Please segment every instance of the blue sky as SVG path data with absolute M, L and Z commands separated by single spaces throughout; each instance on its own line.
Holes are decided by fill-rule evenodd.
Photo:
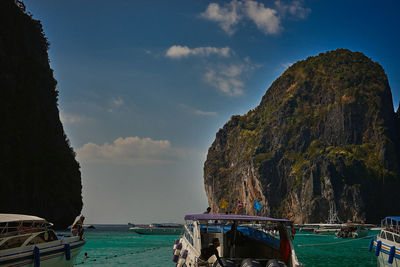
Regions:
M 203 165 L 207 151 L 217 132 L 232 115 L 244 113 L 257 106 L 269 86 L 291 63 L 326 51 L 343 48 L 362 52 L 383 66 L 388 76 L 396 110 L 400 99 L 400 45 L 398 12 L 400 4 L 396 1 L 257 1 L 253 0 L 221 1 L 131 1 L 75 0 L 63 1 L 41 0 L 24 0 L 28 11 L 43 24 L 44 31 L 51 44 L 49 52 L 50 63 L 58 83 L 60 112 L 64 127 L 81 164 L 84 202 L 83 212 L 90 223 L 165 222 L 181 221 L 185 213 L 202 212 L 207 206 L 203 183 Z

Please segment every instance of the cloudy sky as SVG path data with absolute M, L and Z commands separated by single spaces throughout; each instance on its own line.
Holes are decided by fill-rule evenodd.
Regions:
M 83 0 L 56 1 L 52 0 L 24 0 L 28 11 L 41 21 L 50 43 L 50 63 L 58 83 L 60 117 L 81 165 L 84 203 L 83 211 L 89 223 L 121 223 L 182 222 L 184 214 L 202 212 L 208 207 L 203 184 L 203 165 L 208 148 L 214 140 L 216 133 L 233 114 L 242 114 L 257 106 L 269 86 L 289 66 L 299 60 L 330 50 L 344 48 L 362 52 L 383 66 L 389 78 L 396 110 L 400 99 L 400 42 L 398 13 L 400 4 L 395 1 L 326 1 L 244 0 L 222 1 L 190 0 L 173 1 Z

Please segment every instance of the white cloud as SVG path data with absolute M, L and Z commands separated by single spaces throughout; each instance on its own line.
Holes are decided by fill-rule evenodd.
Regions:
M 60 115 L 60 121 L 64 124 L 76 124 L 88 122 L 88 121 L 92 119 L 90 119 L 86 117 L 81 115 L 71 114 L 67 114 L 61 111 L 60 112 L 59 117 Z
M 194 110 L 194 112 L 196 115 L 207 116 L 216 116 L 217 114 L 216 112 L 212 112 L 199 110 Z
M 209 66 L 204 76 L 205 81 L 211 85 L 216 88 L 223 94 L 230 96 L 239 96 L 244 94 L 244 81 L 245 75 L 261 66 L 257 65 L 250 62 L 249 58 L 245 58 L 243 62 L 227 65 L 223 64 L 219 65 L 215 65 Z
M 209 111 L 205 111 L 198 109 L 193 108 L 188 106 L 184 104 L 180 104 L 179 106 L 184 109 L 196 115 L 205 116 L 215 116 L 218 114 L 215 112 Z
M 281 28 L 280 23 L 280 19 L 277 14 L 277 11 L 273 9 L 264 7 L 264 4 L 255 2 L 256 1 L 248 0 L 245 3 L 245 7 L 244 9 L 247 16 L 250 19 L 254 22 L 259 30 L 266 34 L 275 34 L 279 32 Z
M 282 16 L 285 16 L 287 12 L 288 13 L 294 17 L 296 17 L 300 19 L 305 19 L 311 11 L 311 9 L 302 7 L 302 2 L 300 1 L 293 1 L 289 4 L 286 4 L 279 0 L 278 0 L 274 2 L 277 9 Z
M 283 63 L 282 66 L 283 66 L 285 70 L 292 66 L 294 63 L 290 62 L 285 62 L 287 63 Z
M 210 69 L 205 73 L 204 77 L 207 82 L 216 88 L 222 93 L 229 96 L 238 96 L 244 94 L 243 88 L 244 84 L 240 79 L 240 75 L 242 71 L 240 66 L 231 65 L 233 66 L 227 66 L 219 67 L 214 69 Z
M 234 0 L 229 3 L 225 4 L 225 6 L 221 7 L 216 3 L 210 3 L 207 8 L 205 12 L 201 14 L 201 17 L 211 21 L 217 22 L 224 31 L 231 35 L 236 31 L 232 27 L 237 24 L 241 19 L 240 10 L 241 2 Z
M 124 103 L 123 99 L 119 97 L 115 98 L 112 99 L 112 104 L 115 106 L 122 106 Z
M 211 54 L 215 54 L 224 57 L 228 57 L 230 56 L 232 52 L 230 48 L 228 47 L 219 48 L 213 47 L 200 47 L 194 48 L 192 49 L 186 46 L 174 45 L 169 48 L 166 52 L 166 57 L 174 58 L 176 59 L 184 57 L 187 57 L 191 55 L 196 56 L 210 56 Z
M 84 162 L 110 163 L 125 164 L 150 163 L 162 163 L 175 161 L 177 158 L 181 157 L 183 152 L 172 147 L 170 141 L 166 140 L 154 140 L 150 138 L 141 138 L 137 137 L 125 137 L 127 138 L 120 137 L 113 141 L 113 143 L 104 143 L 103 145 L 99 145 L 89 142 L 76 150 L 78 160 Z
M 305 19 L 312 9 L 302 7 L 302 1 L 296 0 L 286 5 L 282 0 L 275 0 L 275 8 L 267 7 L 262 3 L 252 0 L 233 0 L 221 7 L 218 3 L 210 3 L 205 12 L 200 14 L 201 17 L 211 21 L 217 22 L 219 25 L 227 34 L 232 35 L 235 31 L 234 26 L 246 19 L 254 23 L 260 31 L 267 35 L 270 34 L 278 34 L 283 28 L 281 25 L 282 18 L 287 14 L 300 19 Z

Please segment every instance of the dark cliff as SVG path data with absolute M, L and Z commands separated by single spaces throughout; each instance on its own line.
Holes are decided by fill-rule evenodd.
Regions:
M 336 209 L 341 220 L 378 222 L 382 217 L 400 213 L 400 203 L 396 200 L 400 182 L 400 114 L 394 112 L 391 92 L 386 74 L 381 66 L 361 53 L 338 49 L 296 63 L 286 70 L 271 86 L 263 97 L 259 106 L 242 116 L 234 116 L 217 134 L 215 140 L 209 149 L 204 168 L 205 187 L 209 202 L 214 211 L 225 212 L 221 207 L 221 201 L 225 200 L 228 204 L 227 211 L 234 211 L 239 197 L 245 204 L 245 213 L 254 213 L 253 204 L 255 199 L 263 205 L 261 214 L 288 218 L 300 223 L 327 221 L 330 208 Z
M 72 223 L 75 217 L 79 215 L 82 207 L 80 168 L 61 124 L 57 104 L 57 98 L 56 81 L 53 77 L 53 72 L 49 65 L 47 50 L 49 45 L 44 35 L 41 24 L 26 13 L 23 5 L 20 1 L 2 0 L 0 4 L 0 148 L 0 213 L 16 213 L 29 214 L 43 217 L 54 223 L 57 228 L 65 228 Z

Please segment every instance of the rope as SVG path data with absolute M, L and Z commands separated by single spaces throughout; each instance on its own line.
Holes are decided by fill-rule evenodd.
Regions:
M 345 243 L 362 239 L 365 239 L 370 238 L 376 236 L 374 235 L 370 235 L 372 236 L 368 236 L 359 238 L 355 238 L 348 240 L 341 241 L 335 242 L 326 243 L 312 244 L 299 244 L 295 246 L 299 247 L 303 247 L 318 246 L 331 245 L 336 244 Z
M 300 236 L 314 236 L 323 237 L 327 237 L 330 235 L 318 234 L 296 234 L 295 237 Z
M 103 258 L 99 258 L 97 259 L 95 258 L 91 259 L 89 258 L 84 261 L 77 263 L 74 264 L 74 266 L 78 265 L 82 265 L 89 262 L 93 264 L 93 262 L 104 260 L 109 260 L 118 257 L 120 257 L 128 255 L 138 254 L 162 248 L 169 247 L 171 246 L 164 246 L 162 247 L 156 247 L 148 248 L 138 251 L 130 252 L 118 255 L 116 254 L 112 256 L 108 256 Z

